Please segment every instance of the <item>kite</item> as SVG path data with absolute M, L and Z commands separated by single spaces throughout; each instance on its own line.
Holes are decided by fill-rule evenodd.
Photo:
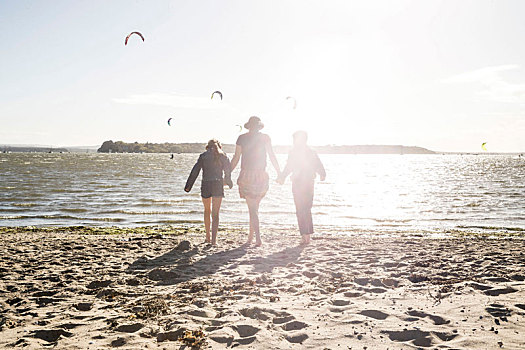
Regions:
M 239 132 L 242 132 L 243 128 L 241 125 L 235 125 L 239 127 Z
M 485 146 L 487 142 L 483 142 L 485 143 L 482 143 L 481 148 L 485 151 L 487 151 L 487 148 Z
M 220 96 L 221 100 L 223 99 L 222 93 L 219 91 L 214 91 L 211 96 L 211 99 L 213 99 L 214 95 L 217 94 Z
M 170 123 L 173 118 L 169 118 L 167 122 L 170 127 L 172 125 Z
M 296 109 L 297 104 L 296 99 L 290 96 L 288 96 L 287 95 L 286 100 L 292 99 L 290 100 L 293 100 L 293 109 Z
M 144 39 L 143 35 L 139 32 L 131 32 L 131 33 L 127 35 L 125 40 L 125 44 L 126 46 L 131 35 L 135 34 L 139 35 L 143 42 L 144 42 Z

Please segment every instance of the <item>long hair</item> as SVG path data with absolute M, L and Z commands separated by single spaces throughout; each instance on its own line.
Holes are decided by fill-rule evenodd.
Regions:
M 216 139 L 212 139 L 208 141 L 206 148 L 206 150 L 210 150 L 212 151 L 214 155 L 214 159 L 216 163 L 220 163 L 220 159 L 221 155 L 224 155 L 224 152 L 222 151 L 222 147 L 221 143 L 217 140 Z

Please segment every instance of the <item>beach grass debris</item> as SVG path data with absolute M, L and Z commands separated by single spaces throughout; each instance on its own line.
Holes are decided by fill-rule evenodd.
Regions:
M 89 226 L 79 225 L 77 226 L 61 226 L 51 227 L 29 226 L 7 227 L 0 227 L 0 234 L 40 233 L 58 233 L 84 235 L 139 235 L 154 238 L 163 238 L 167 236 L 177 236 L 192 232 L 197 232 L 198 228 L 187 226 L 158 225 L 138 227 L 100 226 Z
M 185 330 L 178 340 L 182 342 L 185 345 L 190 347 L 193 349 L 200 349 L 205 346 L 207 345 L 207 340 L 204 332 L 200 329 L 192 331 L 193 330 Z
M 155 297 L 146 298 L 139 301 L 138 304 L 139 310 L 135 314 L 137 318 L 146 319 L 156 318 L 164 315 L 168 314 L 169 308 L 163 297 L 159 296 L 153 296 Z

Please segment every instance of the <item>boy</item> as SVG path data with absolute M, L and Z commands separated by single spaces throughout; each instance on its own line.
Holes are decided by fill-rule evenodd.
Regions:
M 314 182 L 317 174 L 319 174 L 321 181 L 325 181 L 326 173 L 324 167 L 319 158 L 316 152 L 311 149 L 307 144 L 307 133 L 304 131 L 298 131 L 293 134 L 293 140 L 294 146 L 290 152 L 286 166 L 277 181 L 282 185 L 287 177 L 292 172 L 292 190 L 296 209 L 296 213 L 300 232 L 302 237 L 301 244 L 305 245 L 310 243 L 310 235 L 313 234 L 313 224 L 311 210 L 313 202 L 314 190 Z

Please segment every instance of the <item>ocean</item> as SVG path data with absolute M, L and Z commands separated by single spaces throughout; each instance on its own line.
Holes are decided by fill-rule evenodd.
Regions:
M 443 233 L 452 231 L 511 232 L 525 231 L 525 159 L 514 155 L 323 155 L 321 157 L 327 171 L 327 181 L 316 183 L 313 216 L 318 232 L 327 231 L 368 232 L 372 233 L 401 232 Z M 198 154 L 175 154 L 173 159 L 167 154 L 4 153 L 0 155 L 0 226 L 115 226 L 174 225 L 179 224 L 202 225 L 202 210 L 199 179 L 190 194 L 183 192 L 185 182 Z M 296 221 L 290 179 L 283 185 L 276 184 L 274 170 L 269 166 L 270 190 L 261 203 L 260 216 L 262 231 L 266 227 L 295 227 Z M 232 225 L 248 225 L 248 209 L 235 188 L 226 191 L 221 211 L 221 223 Z M 278 155 L 282 168 L 286 159 L 286 155 Z M 237 168 L 233 176 L 234 182 L 239 172 Z

